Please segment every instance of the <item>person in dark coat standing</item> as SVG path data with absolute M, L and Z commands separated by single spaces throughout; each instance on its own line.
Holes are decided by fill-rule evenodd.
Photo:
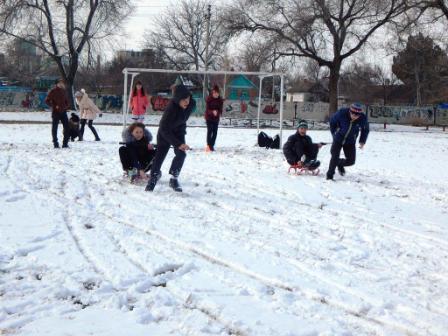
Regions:
M 59 121 L 61 121 L 63 128 L 63 148 L 68 148 L 69 134 L 69 130 L 67 112 L 69 104 L 65 88 L 65 84 L 63 79 L 59 79 L 56 83 L 56 85 L 48 94 L 45 100 L 46 104 L 52 108 L 52 136 L 53 140 L 54 148 L 59 148 L 57 133 Z
M 186 151 L 190 149 L 185 140 L 186 130 L 186 123 L 191 113 L 195 109 L 196 104 L 189 90 L 183 85 L 177 85 L 174 89 L 174 95 L 164 112 L 159 124 L 159 128 L 157 136 L 157 152 L 152 165 L 150 179 L 146 187 L 145 191 L 153 191 L 157 183 L 161 176 L 161 167 L 170 147 L 173 146 L 175 155 L 170 168 L 169 172 L 172 176 L 169 183 L 170 187 L 177 192 L 183 191 L 178 182 L 178 177 L 183 166 L 186 156 Z
M 146 129 L 144 124 L 139 122 L 135 122 L 126 129 L 124 130 L 122 135 L 125 146 L 119 147 L 119 154 L 123 169 L 133 182 L 136 178 L 146 179 L 146 175 L 145 172 L 149 171 L 151 168 L 152 161 L 155 155 L 156 151 L 154 147 L 151 143 L 153 137 L 151 133 Z
M 283 152 L 287 161 L 291 166 L 295 165 L 299 165 L 307 168 L 313 170 L 319 167 L 320 163 L 317 159 L 318 152 L 322 145 L 321 143 L 313 143 L 311 137 L 306 134 L 308 128 L 308 124 L 305 120 L 301 120 L 298 125 L 297 132 L 289 137 L 287 141 L 283 147 Z M 302 157 L 305 159 L 302 162 Z
M 205 117 L 207 128 L 207 144 L 206 151 L 214 151 L 214 148 L 217 136 L 219 121 L 222 114 L 223 104 L 223 100 L 220 95 L 220 91 L 219 86 L 215 85 L 212 90 L 210 94 L 206 99 L 206 104 Z
M 327 180 L 333 180 L 336 167 L 342 177 L 345 175 L 345 167 L 354 165 L 356 158 L 356 140 L 360 132 L 359 146 L 361 150 L 366 143 L 369 131 L 369 124 L 362 105 L 358 103 L 354 103 L 348 108 L 341 108 L 330 120 L 330 130 L 333 137 L 333 143 L 331 149 L 331 158 L 328 170 L 326 176 Z M 342 149 L 344 151 L 345 159 L 340 159 L 340 153 Z

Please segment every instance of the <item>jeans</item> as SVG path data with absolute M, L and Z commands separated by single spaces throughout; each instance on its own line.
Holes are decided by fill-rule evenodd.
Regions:
M 69 140 L 69 130 L 67 113 L 65 112 L 53 112 L 52 115 L 52 135 L 53 143 L 56 144 L 58 143 L 58 139 L 57 134 L 59 121 L 62 121 L 61 122 L 63 126 L 63 145 L 67 145 Z
M 212 149 L 213 151 L 216 140 L 218 129 L 219 122 L 211 121 L 206 121 L 207 127 L 207 143 L 211 150 Z

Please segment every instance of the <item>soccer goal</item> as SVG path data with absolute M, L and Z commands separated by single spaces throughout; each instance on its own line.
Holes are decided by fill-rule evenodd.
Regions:
M 253 126 L 252 120 L 256 122 L 257 136 L 261 127 L 279 127 L 280 143 L 282 144 L 283 117 L 284 103 L 284 73 L 256 72 L 214 71 L 176 70 L 141 68 L 123 68 L 124 81 L 123 106 L 122 110 L 123 118 L 123 128 L 127 125 L 129 114 L 131 94 L 136 78 L 145 74 L 162 74 L 166 76 L 172 76 L 172 85 L 189 77 L 200 78 L 197 92 L 192 96 L 197 100 L 199 112 L 203 112 L 205 105 L 205 98 L 211 85 L 216 84 L 220 86 L 222 95 L 225 100 L 222 119 L 229 120 L 230 124 L 241 121 L 241 126 L 248 125 Z M 273 83 L 276 78 L 280 83 L 276 100 L 274 96 L 274 84 L 272 84 L 272 95 L 263 95 L 263 84 L 269 80 Z M 163 107 L 163 101 L 168 99 L 156 95 L 152 100 L 152 109 L 161 111 Z M 192 81 L 185 79 L 194 87 Z

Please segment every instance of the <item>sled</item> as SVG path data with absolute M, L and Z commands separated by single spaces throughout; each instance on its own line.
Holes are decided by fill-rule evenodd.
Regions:
M 295 175 L 310 175 L 315 176 L 319 175 L 320 170 L 318 168 L 311 170 L 304 166 L 300 164 L 294 164 L 296 165 L 291 165 L 288 170 L 288 174 Z

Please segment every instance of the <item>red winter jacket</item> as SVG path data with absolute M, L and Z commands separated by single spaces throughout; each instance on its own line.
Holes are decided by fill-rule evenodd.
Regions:
M 137 95 L 131 97 L 130 106 L 132 111 L 132 115 L 144 115 L 149 104 L 149 101 L 147 96 L 142 94 L 141 90 L 137 90 Z
M 51 90 L 50 91 L 47 96 L 45 100 L 46 104 L 50 106 L 52 109 L 53 113 L 58 113 L 65 112 L 68 110 L 69 106 L 68 98 L 67 97 L 66 90 L 57 86 Z
M 217 98 L 215 98 L 211 95 L 209 95 L 206 100 L 206 106 L 205 117 L 206 121 L 210 121 L 219 122 L 223 107 L 223 100 L 220 96 Z M 216 116 L 214 115 L 213 111 L 217 111 L 218 112 Z

